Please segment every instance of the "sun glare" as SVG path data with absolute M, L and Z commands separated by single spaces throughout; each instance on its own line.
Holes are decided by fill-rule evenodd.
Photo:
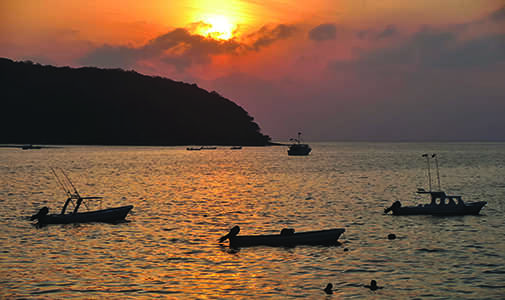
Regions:
M 213 15 L 215 16 L 210 16 L 206 17 L 201 20 L 201 24 L 197 27 L 196 33 L 204 36 L 219 40 L 227 40 L 233 37 L 237 26 L 231 23 L 227 17 L 219 15 L 219 16 Z

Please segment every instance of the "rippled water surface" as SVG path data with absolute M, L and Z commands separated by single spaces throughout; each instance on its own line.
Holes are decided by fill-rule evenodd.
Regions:
M 0 298 L 209 298 L 214 299 L 263 298 L 373 298 L 498 299 L 505 294 L 505 144 L 417 144 L 321 143 L 312 145 L 313 151 L 309 157 L 287 157 L 286 147 L 245 147 L 241 150 L 231 150 L 225 147 L 202 151 L 186 151 L 185 147 L 66 147 L 58 149 L 27 150 L 0 148 Z M 49 206 L 52 213 L 61 209 L 65 196 L 50 173 L 50 166 L 65 169 L 83 196 L 106 196 L 105 206 L 134 205 L 127 223 L 115 224 L 54 225 L 36 229 L 27 218 L 43 206 Z M 461 194 L 466 201 L 489 201 L 478 216 L 448 217 L 382 215 L 383 209 L 398 199 L 405 205 L 428 202 L 414 194 L 417 187 L 427 187 L 425 162 L 420 155 L 425 152 L 438 153 L 442 188 L 452 194 Z M 218 238 L 235 225 L 241 226 L 241 234 L 275 233 L 286 226 L 300 231 L 333 228 L 346 228 L 340 246 L 301 246 L 290 248 L 252 247 L 235 251 L 217 243 Z M 374 292 L 364 288 L 373 278 L 384 288 Z M 334 295 L 326 296 L 322 290 L 330 281 L 335 287 Z M 395 233 L 398 239 L 387 240 L 388 233 Z

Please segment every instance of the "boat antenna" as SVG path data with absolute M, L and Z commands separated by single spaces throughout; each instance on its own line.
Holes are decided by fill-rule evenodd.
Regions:
M 428 154 L 423 154 L 422 157 L 426 157 L 427 163 L 428 174 L 429 182 L 429 191 L 432 192 L 431 175 L 430 169 L 429 156 Z
M 70 191 L 65 185 L 59 177 L 54 169 L 54 168 L 50 167 L 52 168 L 50 168 L 54 175 L 58 183 L 65 193 L 70 197 L 72 197 L 72 195 Z
M 72 187 L 75 194 L 74 194 L 77 198 L 81 198 L 81 197 L 78 192 L 77 190 L 66 173 L 62 170 L 61 171 L 62 173 L 70 185 Z
M 432 154 L 432 158 L 435 158 L 436 168 L 437 174 L 438 186 L 438 190 L 441 191 L 440 177 L 439 173 L 438 158 L 436 155 L 437 154 Z

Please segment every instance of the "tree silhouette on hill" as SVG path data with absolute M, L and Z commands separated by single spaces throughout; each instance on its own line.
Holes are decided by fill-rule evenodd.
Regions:
M 2 108 L 0 143 L 41 144 L 118 145 L 269 145 L 270 137 L 261 133 L 260 128 L 243 108 L 215 92 L 209 92 L 193 84 L 183 83 L 160 77 L 146 76 L 133 71 L 87 67 L 79 68 L 44 66 L 30 62 L 16 62 L 0 57 L 0 76 Z

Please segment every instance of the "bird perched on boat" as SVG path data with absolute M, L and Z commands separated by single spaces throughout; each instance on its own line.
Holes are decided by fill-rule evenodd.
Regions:
M 333 294 L 333 285 L 330 283 L 329 282 L 324 290 L 325 293 L 328 294 Z
M 378 289 L 382 289 L 383 287 L 378 286 L 376 281 L 375 280 L 371 280 L 370 285 L 365 285 L 365 287 L 370 289 L 370 290 L 374 291 Z

